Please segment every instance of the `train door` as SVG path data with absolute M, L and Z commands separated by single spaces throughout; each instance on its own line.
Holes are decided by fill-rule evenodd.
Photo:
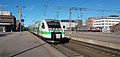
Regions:
M 40 31 L 42 36 L 44 37 L 45 28 L 45 24 L 46 23 L 42 22 L 41 27 L 41 31 Z

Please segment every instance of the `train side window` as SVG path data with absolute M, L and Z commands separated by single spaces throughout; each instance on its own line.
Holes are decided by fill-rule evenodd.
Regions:
M 65 28 L 65 26 L 62 27 Z
M 45 29 L 45 26 L 43 22 L 42 24 L 42 28 Z

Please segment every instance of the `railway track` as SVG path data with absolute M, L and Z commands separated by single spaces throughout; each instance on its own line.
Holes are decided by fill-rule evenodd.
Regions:
M 63 53 L 69 57 L 120 57 L 120 50 L 115 49 L 107 47 L 96 45 L 88 43 L 78 41 L 74 40 L 70 40 L 69 43 L 61 44 L 53 45 L 52 43 L 51 45 Z
M 79 53 L 72 48 L 70 46 L 68 49 L 67 45 L 65 48 L 65 46 L 57 45 L 51 45 L 60 51 L 64 54 L 69 57 L 92 57 L 87 55 L 83 53 L 81 53 L 79 51 Z
M 88 43 L 78 41 L 72 40 L 72 43 L 75 43 L 83 46 L 87 48 L 88 49 L 98 52 L 103 54 L 108 55 L 112 57 L 120 57 L 120 50 L 111 48 L 98 45 L 96 45 Z
M 54 47 L 66 55 L 66 56 L 71 57 L 120 57 L 120 50 L 107 47 L 97 45 L 84 42 L 74 40 L 70 39 L 72 40 L 67 39 L 69 40 L 64 40 L 62 41 L 66 43 L 59 44 L 55 45 L 57 44 L 49 44 Z M 38 37 L 41 37 L 37 35 L 35 35 Z

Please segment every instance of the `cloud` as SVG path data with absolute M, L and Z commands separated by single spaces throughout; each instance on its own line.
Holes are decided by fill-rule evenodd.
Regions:
M 9 5 L 1 5 L 0 3 L 0 7 L 7 7 Z

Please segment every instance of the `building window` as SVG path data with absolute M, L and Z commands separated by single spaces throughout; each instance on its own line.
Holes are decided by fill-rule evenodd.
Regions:
M 99 25 L 101 25 L 100 23 Z
M 98 22 L 97 20 L 96 22 Z
M 111 20 L 108 21 L 111 22 Z
M 114 25 L 116 24 L 111 24 Z
M 108 22 L 108 20 L 105 21 Z
M 105 25 L 108 25 L 108 23 L 105 23 Z
M 116 21 L 111 21 L 114 22 Z
M 0 17 L 0 20 L 11 20 L 12 22 L 12 18 L 4 17 Z
M 104 23 L 101 24 L 104 25 Z
M 111 23 L 108 24 L 111 25 Z

